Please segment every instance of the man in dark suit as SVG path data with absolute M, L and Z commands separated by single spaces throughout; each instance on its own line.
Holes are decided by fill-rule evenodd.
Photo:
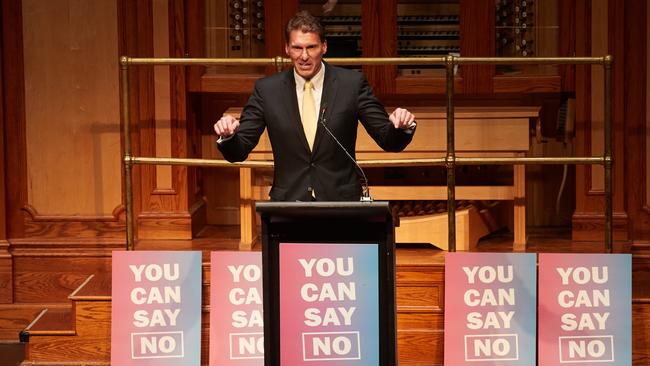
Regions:
M 316 18 L 305 12 L 300 12 L 289 21 L 286 31 L 287 43 L 284 49 L 293 62 L 293 68 L 257 81 L 253 93 L 243 110 L 239 121 L 227 114 L 214 125 L 215 132 L 219 136 L 218 147 L 227 160 L 233 162 L 243 161 L 257 144 L 262 133 L 267 128 L 272 147 L 275 167 L 273 186 L 270 193 L 271 199 L 277 201 L 328 201 L 359 200 L 362 192 L 354 163 L 326 130 L 324 124 L 350 155 L 354 158 L 358 120 L 362 123 L 368 133 L 384 150 L 395 152 L 402 150 L 411 142 L 415 128 L 414 116 L 407 110 L 398 108 L 389 116 L 382 105 L 375 96 L 362 73 L 329 65 L 321 60 L 327 49 L 323 28 Z

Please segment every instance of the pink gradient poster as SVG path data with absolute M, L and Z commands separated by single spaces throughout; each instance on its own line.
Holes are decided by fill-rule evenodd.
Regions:
M 216 251 L 211 253 L 210 330 L 210 366 L 263 366 L 264 360 L 262 266 L 262 256 L 260 252 L 238 252 Z
M 302 365 L 319 366 L 379 366 L 379 327 L 378 244 L 317 244 L 281 243 L 279 250 L 280 286 L 280 358 L 281 366 L 298 366 Z
M 445 312 L 444 365 L 536 365 L 536 256 L 532 254 L 494 253 L 445 253 Z
M 540 284 L 539 297 L 539 365 L 544 366 L 585 364 L 595 366 L 628 366 L 632 364 L 631 353 L 632 337 L 631 328 L 631 256 L 627 254 L 539 254 L 539 280 Z
M 159 251 L 114 251 L 112 259 L 112 321 L 111 344 L 111 364 L 120 366 L 137 365 L 157 366 L 200 365 L 201 295 L 201 252 Z

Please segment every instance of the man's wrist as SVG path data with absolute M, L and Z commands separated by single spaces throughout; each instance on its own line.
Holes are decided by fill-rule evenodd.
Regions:
M 416 121 L 412 121 L 407 127 L 401 129 L 405 132 L 405 133 L 410 134 L 414 133 L 415 130 L 417 125 Z
M 229 140 L 235 135 L 233 134 L 232 134 L 228 136 L 219 136 L 219 138 L 217 140 L 217 144 L 220 144 Z

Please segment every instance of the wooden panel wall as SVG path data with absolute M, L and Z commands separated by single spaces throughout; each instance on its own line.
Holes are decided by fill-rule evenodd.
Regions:
M 612 89 L 613 153 L 614 159 L 613 176 L 614 240 L 626 240 L 628 236 L 628 217 L 624 206 L 626 186 L 633 183 L 625 179 L 625 138 L 626 118 L 634 118 L 625 114 L 626 87 L 625 82 L 625 65 L 627 58 L 640 56 L 637 49 L 625 49 L 625 29 L 631 26 L 625 24 L 626 9 L 633 0 L 623 2 L 603 0 L 594 1 L 576 0 L 576 56 L 602 55 L 601 42 L 606 42 L 605 50 L 614 56 Z M 600 67 L 578 66 L 576 70 L 576 156 L 598 155 L 603 137 L 602 128 L 597 122 L 598 116 L 593 113 L 595 108 L 602 108 L 602 103 L 595 99 L 592 92 L 604 87 L 598 75 Z M 598 178 L 597 167 L 589 166 L 576 166 L 576 211 L 573 217 L 573 240 L 604 241 L 604 195 L 602 185 L 594 185 L 594 181 L 602 182 L 602 176 Z M 603 22 L 607 24 L 607 33 L 601 34 Z
M 473 57 L 488 57 L 495 55 L 495 32 L 493 31 L 495 23 L 494 10 L 494 1 L 486 0 L 460 0 L 460 7 L 461 11 L 460 16 L 461 28 L 460 28 L 462 56 Z M 493 79 L 495 67 L 492 65 L 463 65 L 461 68 L 461 73 L 463 77 L 463 87 L 462 92 L 468 94 L 493 93 Z
M 9 244 L 7 240 L 6 223 L 7 225 L 6 214 L 5 191 L 6 187 L 5 182 L 6 177 L 5 162 L 5 148 L 4 139 L 5 123 L 3 102 L 4 98 L 3 69 L 2 65 L 3 55 L 2 47 L 0 47 L 0 288 L 3 289 L 0 293 L 0 303 L 10 303 L 13 301 L 12 272 L 12 263 L 11 256 L 9 252 Z M 2 9 L 0 6 L 0 31 L 2 28 Z
M 23 0 L 23 15 L 27 172 L 28 202 L 29 212 L 37 222 L 44 216 L 61 216 L 75 221 L 77 216 L 111 218 L 121 207 L 118 71 L 117 58 L 117 20 L 115 1 L 101 0 L 90 3 L 82 1 L 54 0 L 45 2 L 38 0 Z
M 567 4 L 563 1 L 559 11 L 559 23 L 561 31 L 558 54 L 560 56 L 566 57 L 575 55 L 576 43 L 576 1 L 572 1 Z M 559 66 L 559 70 L 562 86 L 562 91 L 567 92 L 575 92 L 575 66 L 571 65 Z
M 591 67 L 591 91 L 590 95 L 591 115 L 590 122 L 591 126 L 590 131 L 590 147 L 592 155 L 602 155 L 604 152 L 604 123 L 605 115 L 603 107 L 605 100 L 604 75 L 603 71 L 601 67 Z M 596 0 L 591 3 L 592 19 L 592 25 L 598 25 L 591 28 L 591 54 L 595 56 L 598 55 L 604 55 L 609 53 L 608 36 L 609 25 L 607 20 L 608 16 L 607 0 Z M 602 194 L 604 190 L 604 168 L 601 166 L 593 166 L 591 170 L 589 186 L 590 191 L 594 193 Z
M 170 83 L 171 73 L 170 68 L 166 66 L 145 68 L 153 75 L 153 84 L 146 86 L 151 92 L 148 101 L 150 105 L 146 107 L 151 113 L 142 124 L 135 127 L 140 129 L 141 156 L 149 156 L 168 157 L 172 155 L 171 108 L 171 87 Z M 168 213 L 174 211 L 174 207 L 178 206 L 179 194 L 177 185 L 172 182 L 172 170 L 179 170 L 168 166 L 141 166 L 143 174 L 140 184 L 142 191 L 142 211 L 139 217 L 140 228 L 139 237 L 148 238 L 157 238 L 157 231 L 165 231 L 165 223 L 169 222 L 170 218 Z M 170 57 L 170 30 L 169 23 L 171 6 L 168 0 L 151 0 L 149 12 L 150 31 L 150 52 L 155 57 Z M 162 235 L 178 235 L 182 238 L 188 238 L 189 228 L 188 215 L 183 215 L 175 220 L 178 225 L 171 226 L 177 234 L 168 233 Z
M 18 91 L 24 89 L 24 110 L 17 121 L 20 131 L 7 131 L 13 136 L 24 135 L 12 148 L 17 154 L 17 162 L 25 172 L 11 188 L 12 192 L 19 191 L 20 201 L 12 208 L 13 222 L 25 219 L 11 234 L 12 237 L 115 237 L 121 206 L 119 143 L 119 114 L 117 110 L 117 66 L 114 60 L 117 54 L 116 13 L 114 3 L 104 0 L 91 6 L 63 1 L 44 2 L 24 1 L 19 4 L 22 37 L 17 38 L 25 58 L 13 60 L 23 70 Z
M 614 56 L 612 93 L 613 143 L 614 233 L 617 240 L 631 239 L 633 243 L 650 243 L 650 211 L 647 204 L 648 200 L 648 106 L 647 88 L 648 84 L 648 14 L 647 3 L 632 0 L 620 1 L 581 1 L 577 2 L 576 35 L 578 55 L 602 54 L 606 51 Z M 578 102 L 576 132 L 577 155 L 600 154 L 603 150 L 602 100 L 603 96 L 602 73 L 598 68 L 579 67 L 576 76 L 576 92 Z M 573 219 L 573 239 L 602 241 L 604 229 L 603 207 L 604 203 L 602 167 L 583 167 L 576 168 L 576 212 Z
M 3 77 L 4 87 L 5 153 L 5 170 L 12 173 L 6 176 L 6 186 L 7 238 L 22 237 L 24 233 L 24 220 L 22 210 L 26 203 L 26 176 L 25 132 L 24 87 L 22 29 L 22 6 L 20 0 L 2 1 Z
M 1 74 L 2 78 L 2 103 L 3 111 L 2 115 L 4 148 L 2 153 L 4 173 L 2 177 L 5 190 L 0 192 L 3 196 L 4 210 L 2 214 L 6 230 L 2 240 L 11 237 L 17 233 L 22 233 L 24 228 L 23 219 L 20 210 L 25 201 L 25 189 L 23 189 L 26 175 L 24 156 L 24 86 L 23 80 L 21 7 L 19 1 L 2 1 L 0 10 L 2 30 Z M 13 276 L 12 259 L 5 257 L 1 275 L 8 286 L 0 288 L 0 301 L 9 303 L 13 301 Z M 5 246 L 4 254 L 9 256 L 9 248 Z
M 625 59 L 625 151 L 626 205 L 630 218 L 629 235 L 637 243 L 650 244 L 650 208 L 648 204 L 650 195 L 650 184 L 648 184 L 648 173 L 650 168 L 648 144 L 650 140 L 649 117 L 650 106 L 648 88 L 650 84 L 648 79 L 649 51 L 648 43 L 650 39 L 648 23 L 648 7 L 647 2 L 630 1 L 625 8 L 625 49 L 634 52 Z
M 362 57 L 394 57 L 397 53 L 397 0 L 367 0 L 362 2 L 362 40 L 363 44 Z M 370 84 L 378 95 L 395 93 L 395 78 L 397 75 L 397 66 L 370 66 L 364 65 L 363 70 Z
M 162 67 L 160 71 L 149 66 L 130 67 L 130 82 L 128 86 L 130 95 L 130 120 L 132 135 L 132 154 L 138 156 L 155 156 L 159 154 L 175 157 L 200 157 L 200 141 L 195 111 L 187 112 L 187 84 L 185 70 L 181 67 Z M 133 169 L 134 192 L 138 239 L 179 239 L 191 238 L 192 232 L 198 230 L 205 217 L 205 207 L 196 177 L 196 169 L 179 166 L 170 168 L 141 165 Z M 133 57 L 151 57 L 166 52 L 165 42 L 168 46 L 167 55 L 173 57 L 184 57 L 187 51 L 185 33 L 186 11 L 185 2 L 181 0 L 145 0 L 136 2 L 121 0 L 119 4 L 120 42 L 119 53 Z M 156 170 L 170 172 L 171 182 L 167 188 L 159 186 L 167 179 L 160 180 Z M 197 4 L 193 1 L 188 3 L 192 10 Z M 156 85 L 157 77 L 165 82 Z M 169 122 L 165 124 L 165 117 L 161 114 L 168 115 Z M 164 131 L 168 127 L 168 133 L 158 131 L 161 127 Z
M 10 244 L 10 270 L 7 285 L 3 283 L 0 297 L 4 302 L 63 301 L 81 278 L 99 265 L 104 268 L 112 249 L 123 247 L 123 225 L 119 220 L 121 208 L 120 152 L 117 63 L 117 14 L 114 1 L 106 0 L 91 3 L 80 1 L 58 1 L 46 2 L 13 0 L 2 2 L 3 49 L 2 53 L 3 79 L 4 160 L 7 174 L 2 196 L 8 198 L 6 209 L 7 230 L 6 237 Z M 50 273 L 43 277 L 43 271 L 33 271 L 34 266 Z
M 111 251 L 124 247 L 124 231 L 120 161 L 123 149 L 121 143 L 120 86 L 117 60 L 119 55 L 152 56 L 154 48 L 170 56 L 179 57 L 185 54 L 185 2 L 181 0 L 156 0 L 155 15 L 152 1 L 102 1 L 60 0 L 43 2 L 35 0 L 11 0 L 2 2 L 2 141 L 8 143 L 2 150 L 0 172 L 7 172 L 3 193 L 6 216 L 0 231 L 0 302 L 62 301 L 88 273 L 107 270 Z M 135 70 L 130 77 L 131 104 L 133 151 L 136 155 L 196 156 L 201 152 L 195 114 L 187 112 L 185 70 L 181 68 L 169 68 L 157 77 L 151 70 Z M 135 167 L 134 172 L 134 196 L 141 223 L 141 234 L 148 228 L 162 237 L 190 237 L 193 224 L 201 225 L 204 212 L 195 170 L 183 167 L 163 168 L 164 174 L 157 174 L 153 167 Z M 156 113 L 163 115 L 162 123 L 156 124 Z M 156 80 L 162 80 L 161 87 L 156 88 Z M 45 270 L 34 270 L 41 265 Z
M 5 194 L 4 194 L 6 186 L 5 185 L 5 145 L 4 141 L 5 133 L 4 103 L 4 98 L 3 55 L 2 47 L 0 47 L 0 241 L 6 241 L 7 236 L 6 227 L 6 219 L 5 212 L 6 214 Z M 2 29 L 2 7 L 0 7 L 0 32 Z
M 643 237 L 645 241 L 650 241 L 648 231 L 650 231 L 650 219 L 647 218 L 650 213 L 650 157 L 647 155 L 650 155 L 650 93 L 647 89 L 650 85 L 650 26 L 648 26 L 648 21 L 650 21 L 650 6 L 646 6 L 646 86 L 645 90 L 646 94 L 646 107 L 645 140 L 643 159 L 645 160 L 645 172 L 644 176 L 645 190 L 645 198 L 643 201 L 643 217 L 644 217 L 642 229 L 644 233 Z
M 161 157 L 167 157 L 171 156 L 172 149 L 170 103 L 170 73 L 168 67 L 156 67 L 154 70 L 154 82 L 155 86 L 154 90 L 155 112 L 155 155 Z M 154 57 L 169 57 L 170 53 L 169 46 L 169 9 L 167 0 L 154 0 L 152 5 L 154 26 L 153 49 Z M 155 192 L 162 193 L 173 193 L 172 180 L 172 170 L 171 166 L 155 166 L 156 181 Z

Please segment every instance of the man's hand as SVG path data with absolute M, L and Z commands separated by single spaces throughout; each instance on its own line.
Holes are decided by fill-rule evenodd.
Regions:
M 389 119 L 393 124 L 396 129 L 406 129 L 410 128 L 414 121 L 415 117 L 412 113 L 405 109 L 401 108 L 398 108 L 390 114 Z
M 214 125 L 214 129 L 218 137 L 222 138 L 226 138 L 231 136 L 237 132 L 239 128 L 240 124 L 237 119 L 230 115 L 225 115 L 217 121 Z

